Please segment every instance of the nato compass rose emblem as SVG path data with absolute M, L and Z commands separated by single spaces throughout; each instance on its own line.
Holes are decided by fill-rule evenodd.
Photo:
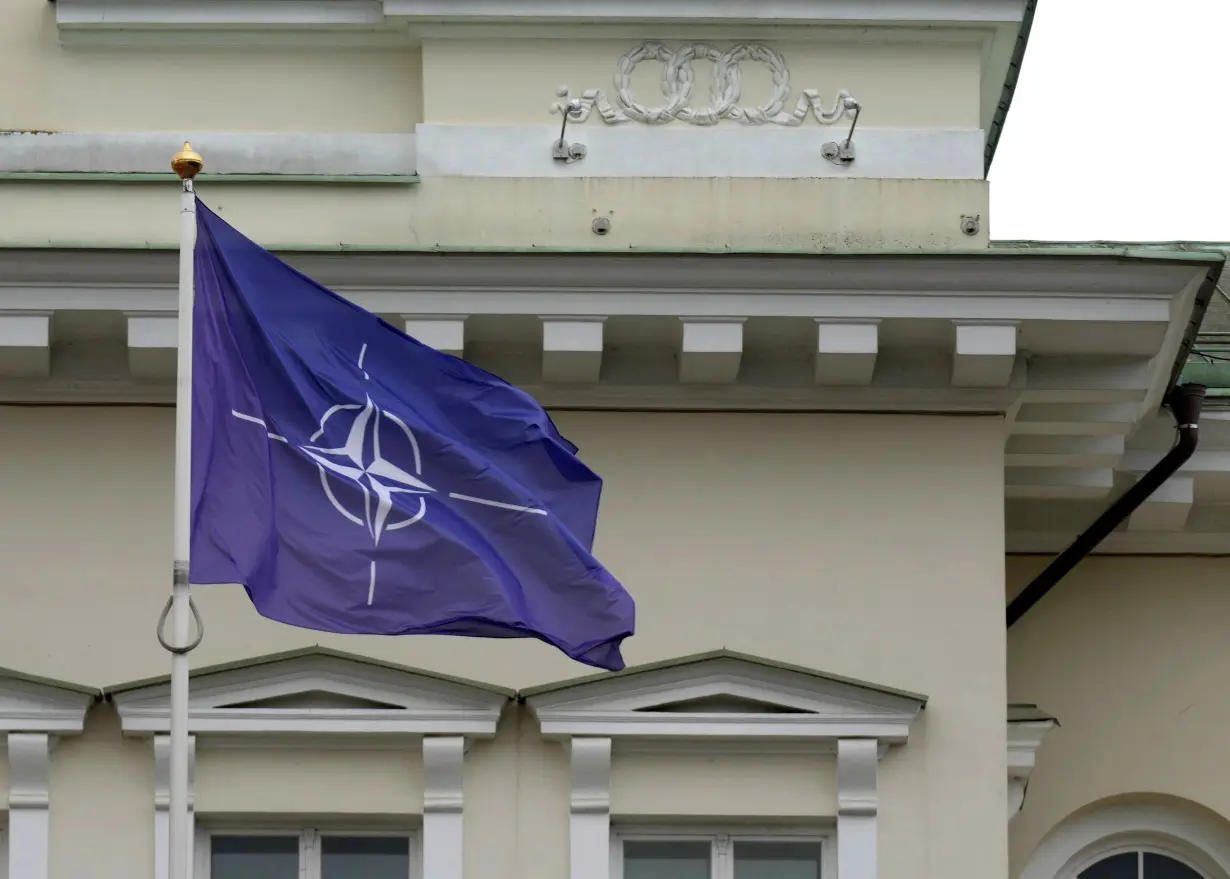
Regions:
M 521 506 L 452 492 L 441 492 L 423 480 L 422 459 L 417 441 L 411 428 L 394 413 L 378 408 L 367 395 L 364 403 L 335 404 L 322 415 L 318 429 L 305 444 L 297 447 L 317 464 L 325 497 L 346 520 L 367 530 L 376 548 L 385 533 L 408 527 L 422 520 L 427 512 L 427 496 L 445 494 L 452 499 L 520 513 L 548 515 L 545 509 Z M 334 449 L 317 445 L 334 417 L 352 419 L 343 445 Z M 339 480 L 358 487 L 363 500 L 362 509 L 351 509 L 339 501 L 332 484 Z M 417 495 L 417 509 L 409 516 L 394 517 L 393 497 L 397 494 Z M 268 431 L 267 423 L 259 417 L 232 410 L 233 417 L 265 428 L 269 440 L 292 444 L 286 437 Z M 390 439 L 408 456 L 400 464 L 386 458 L 383 451 Z M 370 575 L 367 605 L 373 604 L 376 582 L 376 563 L 370 561 Z M 367 347 L 364 343 L 356 363 L 365 380 L 371 380 L 363 365 Z

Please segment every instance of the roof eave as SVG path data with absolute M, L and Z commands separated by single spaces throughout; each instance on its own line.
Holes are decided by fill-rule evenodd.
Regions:
M 1027 0 L 1013 54 L 1003 86 L 999 103 L 987 134 L 987 140 L 985 150 L 984 174 L 989 173 L 1014 95 L 1027 47 L 1036 11 L 1037 0 Z

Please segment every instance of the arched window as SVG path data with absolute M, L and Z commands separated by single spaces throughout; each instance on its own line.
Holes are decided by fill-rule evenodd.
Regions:
M 1149 848 L 1134 847 L 1130 850 L 1105 854 L 1076 873 L 1076 879 L 1211 879 L 1207 875 L 1188 861 L 1172 853 Z
M 1019 879 L 1230 879 L 1230 829 L 1224 819 L 1188 804 L 1177 802 L 1160 803 L 1113 804 L 1077 815 L 1060 825 L 1042 841 L 1021 872 Z

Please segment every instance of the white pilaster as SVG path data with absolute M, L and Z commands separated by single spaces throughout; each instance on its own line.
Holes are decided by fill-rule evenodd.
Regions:
M 155 766 L 154 818 L 155 860 L 154 873 L 155 879 L 167 879 L 169 864 L 169 828 L 170 740 L 169 735 L 155 735 L 153 742 Z M 191 847 L 195 838 L 194 819 L 195 791 L 195 736 L 189 736 L 188 755 L 189 777 L 188 791 L 189 829 L 187 844 Z M 194 859 L 190 851 L 188 862 L 189 875 L 193 868 Z
M 877 786 L 878 742 L 873 739 L 843 739 L 838 741 L 837 770 L 837 792 L 838 876 L 842 879 L 877 879 L 877 819 L 878 803 Z
M 570 742 L 570 879 L 610 879 L 610 786 L 612 742 L 610 738 L 572 738 Z
M 423 738 L 424 815 L 423 824 L 423 879 L 463 879 L 463 787 L 465 740 L 460 736 Z
M 404 330 L 406 334 L 431 347 L 444 353 L 459 357 L 464 356 L 465 324 L 466 315 L 402 315 L 404 322 Z
M 50 817 L 49 764 L 51 739 L 47 733 L 10 733 L 7 738 L 9 781 L 8 876 L 12 879 L 49 879 L 49 833 Z

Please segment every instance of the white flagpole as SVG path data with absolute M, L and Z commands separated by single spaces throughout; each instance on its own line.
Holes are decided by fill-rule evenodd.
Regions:
M 177 322 L 177 375 L 173 536 L 173 591 L 157 627 L 160 643 L 172 654 L 169 777 L 168 879 L 189 879 L 191 846 L 188 795 L 189 772 L 188 745 L 189 652 L 199 644 L 204 630 L 191 598 L 189 582 L 191 475 L 190 463 L 192 407 L 192 326 L 194 291 L 194 251 L 196 235 L 196 205 L 193 179 L 203 166 L 202 158 L 188 144 L 172 159 L 172 168 L 181 180 L 179 279 Z M 162 634 L 169 611 L 172 622 L 172 637 L 169 643 Z M 191 631 L 194 618 L 198 629 L 194 639 Z

